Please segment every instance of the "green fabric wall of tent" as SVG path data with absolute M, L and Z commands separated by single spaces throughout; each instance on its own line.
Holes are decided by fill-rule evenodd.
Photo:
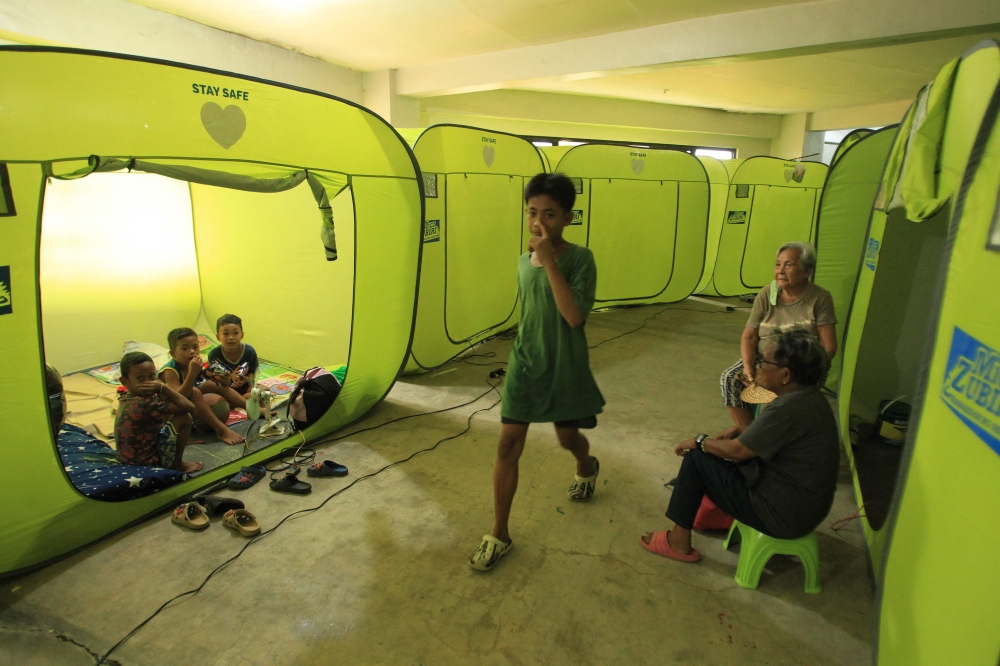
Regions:
M 991 528 L 1000 518 L 1000 410 L 997 406 L 1000 329 L 996 307 L 982 307 L 1000 281 L 997 225 L 1000 182 L 1000 136 L 996 119 L 1000 104 L 1000 45 L 989 40 L 946 65 L 920 94 L 901 124 L 888 159 L 871 217 L 864 257 L 852 303 L 845 338 L 839 406 L 842 439 L 859 447 L 845 446 L 852 465 L 859 504 L 866 507 L 861 519 L 877 579 L 878 616 L 876 661 L 884 666 L 953 663 L 993 666 L 1000 651 L 1000 576 L 995 567 L 1000 540 Z M 887 521 L 874 530 L 871 502 L 882 499 L 863 495 L 857 465 L 867 443 L 862 425 L 875 421 L 881 401 L 902 396 L 914 405 Z
M 577 192 L 573 224 L 565 230 L 564 237 L 571 242 L 589 247 L 593 252 L 599 275 L 596 296 L 596 307 L 681 301 L 692 293 L 702 274 L 708 225 L 709 183 L 705 168 L 698 159 L 686 152 L 593 144 L 574 147 L 563 156 L 555 170 L 575 180 Z
M 435 125 L 419 133 L 412 147 L 424 177 L 425 221 L 418 310 L 408 371 L 415 372 L 439 366 L 479 341 L 518 323 L 517 261 L 528 243 L 524 220 L 523 188 L 530 178 L 546 169 L 536 146 L 518 136 L 464 126 Z
M 702 293 L 711 294 L 715 292 L 712 282 L 723 225 L 728 197 L 730 180 L 729 173 L 723 162 L 715 158 L 702 156 L 698 158 L 704 166 L 710 182 L 710 201 L 709 224 L 703 272 L 694 293 Z
M 4 370 L 0 415 L 7 456 L 1 475 L 0 573 L 10 573 L 58 557 L 163 509 L 185 495 L 277 454 L 281 442 L 144 498 L 121 502 L 89 500 L 72 486 L 60 462 L 49 421 L 44 376 L 46 356 L 74 366 L 97 356 L 103 364 L 119 360 L 125 339 L 163 343 L 169 328 L 196 325 L 200 312 L 209 322 L 225 312 L 238 312 L 261 357 L 296 367 L 350 365 L 342 392 L 330 411 L 303 435 L 312 440 L 360 418 L 384 397 L 403 368 L 411 338 L 421 249 L 421 191 L 416 163 L 406 144 L 386 122 L 360 106 L 323 94 L 218 71 L 113 54 L 39 47 L 0 47 L 0 202 L 0 276 L 4 282 L 0 306 L 0 365 Z M 158 181 L 182 190 L 171 237 L 146 234 L 165 213 L 160 201 L 146 201 L 135 216 L 112 230 L 103 263 L 79 261 L 60 241 L 59 203 L 92 186 L 103 192 L 145 192 Z M 69 210 L 78 227 L 88 212 L 81 206 Z M 334 257 L 333 214 L 340 256 Z M 177 261 L 159 259 L 170 251 Z
M 821 195 L 816 224 L 815 242 L 818 257 L 813 280 L 832 294 L 838 321 L 836 329 L 838 342 L 843 340 L 852 296 L 862 264 L 872 208 L 891 146 L 896 135 L 897 124 L 872 132 L 868 131 L 862 138 L 850 138 L 856 133 L 849 134 L 838 148 L 839 156 L 830 169 Z M 832 361 L 826 387 L 836 393 L 839 380 L 843 354 L 838 354 Z M 851 145 L 841 150 L 849 139 Z
M 562 158 L 574 146 L 541 146 L 539 149 L 545 162 L 547 172 L 555 172 L 559 163 Z
M 820 194 L 828 168 L 824 163 L 805 161 L 789 161 L 771 157 L 759 156 L 741 160 L 723 160 L 729 176 L 729 190 L 711 282 L 701 280 L 705 285 L 700 292 L 707 295 L 734 296 L 755 292 L 773 280 L 774 254 L 783 243 L 791 241 L 811 241 Z

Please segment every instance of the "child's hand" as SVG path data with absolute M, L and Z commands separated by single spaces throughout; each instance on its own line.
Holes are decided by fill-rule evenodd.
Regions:
M 202 371 L 204 367 L 203 362 L 200 356 L 197 356 L 191 360 L 188 367 L 188 372 L 197 378 Z
M 534 252 L 540 264 L 547 265 L 551 263 L 554 259 L 554 252 L 552 244 L 547 232 L 544 226 L 539 225 L 542 236 L 533 236 L 529 242 L 529 249 Z
M 154 380 L 139 385 L 136 389 L 137 394 L 142 397 L 148 397 L 160 393 L 164 383 Z

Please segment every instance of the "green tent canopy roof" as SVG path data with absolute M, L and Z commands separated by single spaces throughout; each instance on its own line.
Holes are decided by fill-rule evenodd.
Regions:
M 546 169 L 538 149 L 527 140 L 514 135 L 459 125 L 434 125 L 418 134 L 413 149 L 423 174 L 425 199 L 425 216 L 419 304 L 408 371 L 421 371 L 440 365 L 477 342 L 518 323 L 517 260 L 526 248 L 527 238 L 523 216 L 523 190 L 527 180 Z
M 280 442 L 145 498 L 113 503 L 88 499 L 71 485 L 58 456 L 49 422 L 44 376 L 46 357 L 80 361 L 99 348 L 104 364 L 118 360 L 126 338 L 163 344 L 170 328 L 195 325 L 201 311 L 210 322 L 226 311 L 239 313 L 260 356 L 297 368 L 349 364 L 343 389 L 331 410 L 304 434 L 312 440 L 360 418 L 384 397 L 401 370 L 408 351 L 414 316 L 421 247 L 421 190 L 414 156 L 396 132 L 376 115 L 354 104 L 324 94 L 224 72 L 115 54 L 40 47 L 0 47 L 0 161 L 3 165 L 0 260 L 6 279 L 7 307 L 0 307 L 0 366 L 11 380 L 1 387 L 0 416 L 8 457 L 0 475 L 0 502 L 6 509 L 0 532 L 0 573 L 9 573 L 58 557 L 156 512 L 196 490 L 277 454 Z M 51 197 L 95 187 L 128 188 L 155 180 L 183 188 L 177 215 L 187 216 L 187 231 L 169 238 L 129 241 L 126 233 L 106 261 L 83 265 L 64 253 L 62 262 L 39 265 L 62 241 L 42 229 L 42 208 Z M 144 272 L 142 258 L 184 248 L 175 261 L 158 262 L 168 273 Z M 134 229 L 168 213 L 154 203 L 120 229 Z M 339 258 L 330 262 L 325 251 L 331 216 L 336 222 Z M 134 329 L 135 338 L 117 334 Z
M 705 167 L 697 158 L 686 152 L 594 144 L 573 147 L 563 156 L 555 170 L 575 180 L 578 190 L 573 223 L 563 234 L 566 239 L 592 249 L 598 269 L 597 306 L 681 301 L 692 293 L 702 273 L 708 224 L 709 182 Z

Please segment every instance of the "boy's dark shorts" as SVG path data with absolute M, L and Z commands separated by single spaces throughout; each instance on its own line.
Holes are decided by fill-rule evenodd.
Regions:
M 555 422 L 555 426 L 558 428 L 594 429 L 597 425 L 597 416 L 592 416 L 566 421 Z M 528 422 L 518 420 L 507 417 L 501 416 L 501 424 L 524 425 L 528 425 Z

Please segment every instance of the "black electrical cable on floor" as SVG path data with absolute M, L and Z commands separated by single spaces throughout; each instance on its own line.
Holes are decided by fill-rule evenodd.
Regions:
M 421 454 L 433 451 L 442 443 L 459 438 L 471 430 L 472 419 L 479 413 L 489 411 L 500 402 L 500 397 L 489 406 L 475 410 L 468 417 L 466 427 L 459 433 L 440 439 L 432 446 L 418 450 L 406 457 L 388 464 L 377 470 L 366 475 L 358 477 L 350 483 L 331 494 L 315 507 L 298 510 L 288 514 L 272 527 L 249 540 L 237 553 L 213 569 L 196 588 L 181 593 L 166 601 L 154 612 L 130 631 L 98 660 L 96 666 L 100 666 L 105 663 L 109 656 L 175 601 L 196 594 L 201 591 L 214 576 L 243 555 L 249 547 L 275 531 L 292 517 L 317 511 L 334 498 L 345 492 L 360 482 L 374 477 L 389 469 L 409 461 Z M 376 429 L 411 418 L 436 414 L 453 410 L 473 404 L 493 392 L 498 392 L 499 383 L 487 382 L 491 388 L 468 402 L 439 410 L 406 416 L 336 437 L 319 440 L 310 446 L 315 446 L 325 442 L 332 442 Z
M 642 324 L 635 328 L 597 343 L 588 348 L 593 349 L 603 344 L 620 338 L 637 331 L 643 328 L 653 319 L 664 312 L 669 310 L 674 311 L 680 310 L 710 314 L 730 314 L 733 310 L 714 311 L 689 308 L 680 308 L 668 306 L 663 308 L 651 316 L 644 319 Z

